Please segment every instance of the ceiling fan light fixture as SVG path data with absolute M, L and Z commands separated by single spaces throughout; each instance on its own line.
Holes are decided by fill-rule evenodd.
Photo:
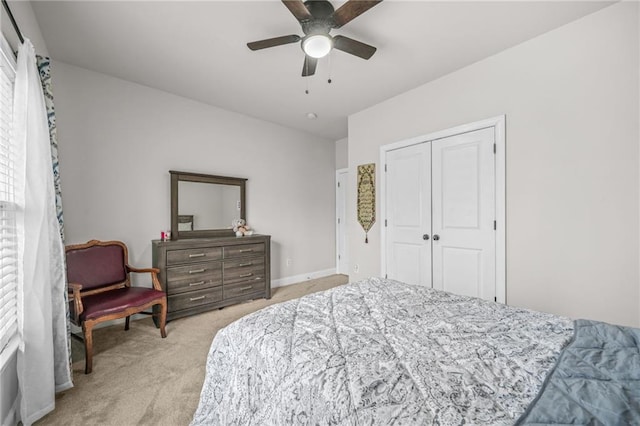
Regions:
M 333 46 L 332 38 L 327 34 L 316 34 L 305 37 L 302 43 L 302 48 L 305 53 L 309 56 L 316 59 L 321 58 L 327 55 L 331 50 Z
M 305 54 L 301 77 L 308 77 L 314 75 L 320 58 L 327 56 L 334 49 L 367 60 L 376 52 L 376 48 L 345 36 L 339 35 L 332 37 L 330 33 L 332 29 L 339 29 L 384 0 L 347 0 L 336 10 L 329 0 L 282 0 L 283 3 L 300 24 L 304 37 L 294 34 L 271 38 L 247 43 L 248 48 L 254 51 L 279 46 L 300 42 L 299 46 Z M 308 88 L 305 93 L 309 92 Z

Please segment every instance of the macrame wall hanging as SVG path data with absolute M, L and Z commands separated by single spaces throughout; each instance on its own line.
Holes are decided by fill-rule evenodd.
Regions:
M 365 232 L 365 243 L 368 243 L 368 232 L 375 222 L 375 163 L 371 163 L 371 164 L 359 165 L 357 171 L 357 218 Z

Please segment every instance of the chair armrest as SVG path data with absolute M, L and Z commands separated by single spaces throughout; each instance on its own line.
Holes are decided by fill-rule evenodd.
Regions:
M 157 275 L 161 270 L 158 268 L 136 268 L 126 264 L 126 268 L 131 272 L 140 273 L 150 273 L 152 277 L 152 283 L 155 290 L 163 291 Z
M 70 300 L 74 303 L 74 310 L 73 315 L 74 323 L 79 324 L 79 317 L 82 313 L 84 309 L 83 306 L 80 292 L 82 288 L 82 285 L 77 283 L 68 283 L 69 295 Z
M 150 273 L 155 272 L 156 274 L 160 272 L 160 268 L 139 268 L 133 267 L 129 265 L 126 265 L 126 267 L 130 272 L 143 273 Z

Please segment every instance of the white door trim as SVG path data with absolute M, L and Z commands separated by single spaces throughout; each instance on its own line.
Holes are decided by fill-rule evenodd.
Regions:
M 393 150 L 460 134 L 493 127 L 495 132 L 496 154 L 495 162 L 496 168 L 495 172 L 496 232 L 496 301 L 502 303 L 507 303 L 506 294 L 506 150 L 505 129 L 506 115 L 501 115 L 487 119 L 462 125 L 428 134 L 415 137 L 384 145 L 380 147 L 380 174 L 384 173 L 384 167 L 387 152 Z M 381 228 L 381 276 L 386 276 L 386 228 L 383 221 Z M 386 219 L 386 185 L 385 178 L 380 178 L 380 209 L 382 221 Z
M 336 231 L 335 236 L 335 241 L 336 247 L 335 251 L 336 263 L 336 273 L 348 275 L 349 271 L 342 271 L 340 268 L 340 260 L 339 256 L 340 242 L 339 228 L 337 221 L 340 213 L 339 210 L 339 192 L 337 188 L 339 178 L 341 174 L 348 174 L 349 170 L 348 168 L 337 169 L 335 176 L 335 190 L 336 198 L 335 209 L 336 207 L 335 217 L 336 221 L 334 222 Z M 347 203 L 346 197 L 344 203 Z M 345 224 L 347 223 L 345 219 Z

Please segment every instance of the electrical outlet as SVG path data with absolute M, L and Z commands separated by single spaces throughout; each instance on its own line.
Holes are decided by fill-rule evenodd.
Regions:
M 354 266 L 354 272 L 357 273 L 359 272 L 359 266 L 360 265 L 356 264 Z
M 292 259 L 288 258 L 286 260 L 286 266 L 291 266 L 292 262 Z

